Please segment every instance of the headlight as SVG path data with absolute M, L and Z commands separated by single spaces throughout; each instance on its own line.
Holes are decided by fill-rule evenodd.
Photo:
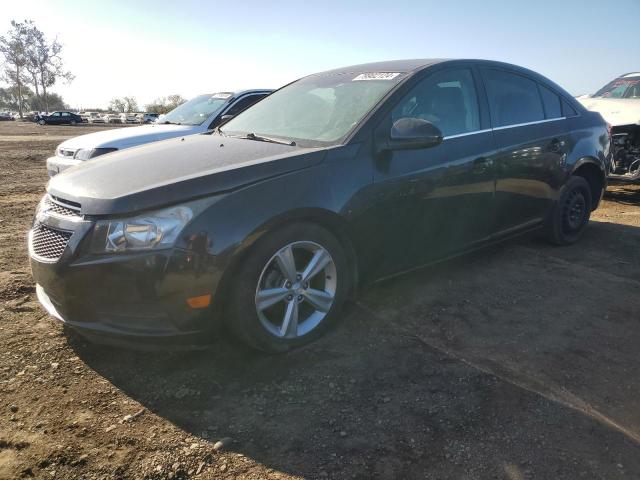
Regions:
M 104 154 L 112 152 L 118 150 L 117 148 L 97 148 L 93 149 L 80 149 L 75 153 L 74 158 L 83 161 L 91 159 Z
M 138 251 L 171 247 L 184 227 L 193 217 L 194 213 L 192 207 L 181 205 L 124 219 L 99 220 L 96 224 L 92 235 L 91 248 L 91 253 L 109 253 Z

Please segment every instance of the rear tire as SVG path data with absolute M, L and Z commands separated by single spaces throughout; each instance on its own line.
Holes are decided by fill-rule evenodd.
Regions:
M 591 190 L 589 184 L 583 177 L 577 176 L 571 176 L 565 185 L 560 196 L 551 213 L 546 226 L 548 240 L 552 243 L 558 245 L 569 245 L 578 241 L 582 235 L 589 220 L 592 207 L 592 199 Z
M 317 225 L 306 222 L 287 226 L 268 234 L 254 245 L 236 272 L 229 293 L 229 303 L 225 309 L 226 324 L 236 337 L 253 348 L 270 353 L 281 353 L 308 343 L 320 337 L 337 320 L 349 290 L 351 281 L 346 257 L 343 247 L 333 234 Z M 277 301 L 271 302 L 270 292 L 277 292 Z M 287 258 L 291 258 L 289 273 L 285 272 Z M 308 268 L 315 259 L 319 269 Z

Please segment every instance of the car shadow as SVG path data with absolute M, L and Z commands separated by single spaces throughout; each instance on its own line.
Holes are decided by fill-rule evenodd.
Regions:
M 142 353 L 95 347 L 80 340 L 71 341 L 74 350 L 90 367 L 150 411 L 213 445 L 219 438 L 232 437 L 231 450 L 279 472 L 313 478 L 531 478 L 620 477 L 620 464 L 631 477 L 640 475 L 636 436 L 640 431 L 639 378 L 628 373 L 639 370 L 636 349 L 640 335 L 634 323 L 640 302 L 635 286 L 610 272 L 548 254 L 535 239 L 526 238 L 488 249 L 366 288 L 355 303 L 349 304 L 337 328 L 312 345 L 281 355 L 267 355 L 247 349 L 225 334 L 207 351 L 184 353 Z M 603 236 L 614 248 L 618 238 L 638 233 L 631 227 L 612 228 L 604 223 L 585 237 L 584 257 L 600 245 L 590 243 L 590 236 Z M 611 298 L 627 298 L 625 305 L 613 304 Z

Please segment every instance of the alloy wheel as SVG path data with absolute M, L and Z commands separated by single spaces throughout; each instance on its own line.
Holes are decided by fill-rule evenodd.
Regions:
M 274 336 L 286 339 L 292 339 L 305 335 L 316 328 L 323 321 L 333 304 L 336 295 L 337 273 L 335 262 L 327 250 L 317 243 L 308 241 L 299 241 L 288 244 L 273 255 L 261 272 L 255 294 L 255 304 L 257 313 L 262 326 Z

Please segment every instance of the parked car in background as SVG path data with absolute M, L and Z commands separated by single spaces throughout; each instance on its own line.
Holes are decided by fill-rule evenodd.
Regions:
M 120 114 L 121 123 L 126 124 L 134 124 L 139 123 L 138 116 L 134 113 L 124 113 Z
M 102 124 L 106 123 L 102 113 L 96 112 L 89 112 L 89 117 L 88 115 L 89 123 Z
M 51 179 L 29 236 L 31 264 L 39 300 L 52 315 L 93 340 L 139 346 L 143 339 L 192 345 L 208 340 L 223 322 L 241 341 L 262 350 L 279 353 L 310 342 L 339 320 L 340 308 L 356 283 L 390 276 L 535 229 L 542 229 L 551 242 L 565 246 L 579 240 L 605 189 L 609 139 L 607 126 L 599 113 L 590 112 L 552 81 L 530 70 L 499 62 L 464 60 L 409 60 L 360 65 L 308 76 L 286 86 L 227 122 L 211 134 L 180 138 L 114 153 L 101 161 L 87 163 Z M 189 110 L 168 119 L 194 118 Z
M 106 114 L 104 117 L 106 123 L 111 124 L 121 124 L 123 123 L 120 114 Z
M 588 109 L 600 113 L 611 126 L 611 130 L 613 142 L 612 173 L 628 175 L 633 178 L 640 178 L 640 72 L 625 74 L 613 80 L 592 95 L 587 95 L 576 98 Z
M 207 132 L 213 130 L 223 121 L 233 116 L 268 95 L 271 90 L 247 90 L 238 92 L 229 92 L 201 95 L 181 105 L 164 116 L 162 122 L 132 128 L 108 130 L 80 136 L 63 142 L 56 150 L 56 155 L 47 159 L 47 169 L 50 177 L 69 167 L 110 152 L 164 139 Z
M 49 124 L 50 125 L 64 125 L 62 124 L 74 125 L 82 123 L 82 117 L 73 112 L 65 111 L 56 111 L 49 115 L 45 115 L 41 114 L 38 116 L 37 123 L 41 125 Z
M 77 112 L 77 114 L 82 118 L 82 122 L 84 123 L 88 123 L 89 119 L 89 112 L 81 111 Z
M 0 121 L 12 121 L 14 120 L 14 116 L 9 112 L 0 112 Z
M 160 114 L 154 113 L 144 113 L 142 116 L 142 123 L 151 123 L 155 122 L 158 118 Z

